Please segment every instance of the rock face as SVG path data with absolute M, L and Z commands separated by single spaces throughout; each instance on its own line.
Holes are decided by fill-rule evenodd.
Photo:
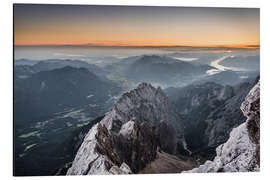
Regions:
M 252 87 L 252 83 L 242 83 L 233 87 L 229 86 L 225 86 L 222 90 L 219 97 L 221 100 L 221 104 L 211 112 L 208 116 L 206 120 L 207 124 L 207 127 L 205 131 L 204 142 L 207 143 L 207 146 L 211 147 L 219 145 L 220 143 L 224 143 L 229 137 L 231 130 L 244 122 L 245 122 L 245 118 L 242 112 L 239 108 Z
M 215 147 L 228 140 L 231 130 L 245 121 L 245 117 L 239 108 L 244 100 L 249 91 L 252 87 L 252 83 L 244 83 L 234 86 L 225 85 L 225 86 L 211 82 L 207 82 L 207 83 L 191 85 L 180 89 L 168 89 L 167 93 L 172 100 L 174 100 L 179 112 L 183 115 L 184 122 L 185 128 L 186 126 L 185 136 L 188 146 L 192 151 L 197 151 L 209 147 Z
M 85 137 L 83 142 L 77 153 L 72 165 L 68 170 L 67 175 L 98 174 L 121 174 L 136 173 L 143 169 L 147 164 L 155 159 L 157 154 L 157 150 L 161 149 L 166 152 L 171 153 L 175 153 L 178 144 L 185 145 L 185 140 L 183 134 L 183 127 L 181 123 L 181 118 L 178 114 L 175 107 L 171 104 L 166 96 L 160 88 L 157 89 L 146 83 L 142 83 L 135 89 L 125 93 L 99 123 L 93 126 Z
M 247 118 L 247 128 L 249 137 L 252 143 L 254 143 L 256 146 L 256 156 L 255 154 L 256 162 L 259 166 L 260 164 L 260 83 L 258 79 L 258 82 L 253 89 L 246 98 L 246 99 L 242 104 L 241 108 L 243 112 L 243 113 Z
M 260 82 L 258 82 L 252 89 L 246 97 L 244 102 L 242 103 L 241 108 L 242 112 L 247 118 L 246 122 L 235 128 L 231 131 L 229 140 L 225 143 L 219 146 L 216 150 L 217 155 L 213 161 L 207 161 L 202 165 L 194 169 L 186 172 L 196 172 L 200 173 L 211 172 L 240 172 L 259 171 L 260 163 L 260 155 L 259 151 L 260 147 L 259 142 L 260 144 Z

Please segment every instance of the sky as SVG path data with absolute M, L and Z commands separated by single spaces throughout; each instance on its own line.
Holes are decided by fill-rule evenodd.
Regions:
M 255 46 L 260 45 L 260 10 L 257 8 L 217 8 L 183 7 L 161 7 L 139 6 L 107 6 L 85 5 L 54 5 L 14 4 L 14 41 L 15 45 L 82 45 L 105 46 L 210 46 Z

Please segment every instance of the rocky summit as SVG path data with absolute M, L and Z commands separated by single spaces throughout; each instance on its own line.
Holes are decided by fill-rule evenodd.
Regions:
M 183 131 L 182 119 L 177 112 L 175 106 L 169 100 L 159 87 L 157 89 L 146 83 L 141 83 L 137 88 L 123 94 L 118 101 L 105 116 L 102 120 L 91 128 L 85 137 L 81 145 L 71 166 L 68 170 L 67 175 L 102 174 L 124 174 L 137 173 L 144 169 L 150 162 L 157 158 L 158 151 L 166 153 L 175 154 L 177 149 L 181 148 L 185 149 L 185 141 Z
M 244 123 L 239 126 L 231 131 L 230 136 L 227 142 L 219 146 L 216 150 L 216 156 L 213 161 L 207 161 L 202 165 L 197 168 L 191 170 L 186 172 L 198 173 L 213 172 L 242 172 L 259 171 L 260 163 L 260 84 L 259 80 L 255 86 L 254 86 L 246 97 L 244 101 L 241 106 L 241 110 L 247 119 Z

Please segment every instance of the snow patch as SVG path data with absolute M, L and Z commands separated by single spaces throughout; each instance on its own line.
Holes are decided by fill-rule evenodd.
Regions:
M 134 126 L 135 122 L 131 120 L 132 121 L 129 121 L 122 126 L 119 132 L 119 134 L 121 134 L 125 137 L 130 135 L 132 133 Z

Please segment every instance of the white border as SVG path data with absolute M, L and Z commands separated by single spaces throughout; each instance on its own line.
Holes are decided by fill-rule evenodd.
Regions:
M 41 3 L 62 4 L 81 4 L 112 5 L 135 5 L 156 6 L 191 6 L 212 7 L 261 7 L 261 2 L 263 1 L 249 0 L 217 0 L 219 1 L 213 0 L 172 0 L 168 1 L 156 0 L 145 0 L 141 1 L 123 0 L 76 0 L 78 1 L 70 0 L 39 0 L 15 0 L 12 2 L 17 3 L 23 2 L 26 3 Z
M 266 179 L 270 172 L 267 172 L 270 160 L 269 137 L 270 127 L 269 112 L 266 111 L 270 108 L 270 89 L 268 76 L 270 78 L 269 70 L 270 64 L 269 50 L 270 50 L 269 37 L 270 31 L 269 24 L 270 14 L 269 16 L 270 8 L 269 3 L 265 0 L 187 0 L 183 1 L 177 0 L 164 1 L 160 0 L 146 0 L 142 1 L 122 0 L 53 0 L 44 1 L 40 0 L 18 0 L 10 1 L 8 0 L 1 3 L 1 34 L 0 50 L 1 54 L 1 71 L 0 80 L 1 90 L 0 94 L 1 114 L 0 119 L 1 125 L 0 135 L 1 139 L 0 143 L 1 155 L 0 161 L 1 179 L 8 178 L 15 179 L 12 175 L 12 103 L 12 74 L 13 70 L 12 63 L 12 46 L 13 48 L 12 39 L 13 32 L 12 27 L 13 22 L 12 9 L 13 3 L 39 3 L 62 4 L 89 4 L 112 5 L 143 5 L 166 6 L 189 6 L 212 7 L 254 7 L 261 8 L 261 84 L 262 90 L 261 97 L 261 114 L 262 118 L 261 123 L 261 173 L 243 173 L 209 174 L 191 174 L 149 175 L 115 176 L 79 176 L 80 179 L 123 179 L 150 179 L 148 178 L 157 179 L 216 179 L 251 179 L 253 180 L 257 178 L 262 179 Z M 25 177 L 19 179 L 77 179 L 78 176 L 74 177 Z

